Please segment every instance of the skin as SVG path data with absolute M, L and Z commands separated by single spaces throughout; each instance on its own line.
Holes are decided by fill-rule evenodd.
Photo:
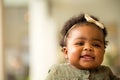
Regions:
M 63 52 L 66 59 L 67 58 L 69 63 L 75 67 L 79 69 L 92 69 L 97 67 L 102 63 L 104 55 L 105 50 L 104 43 L 104 36 L 102 32 L 98 27 L 90 25 L 78 25 L 70 31 L 68 36 L 67 39 L 67 46 L 63 48 Z

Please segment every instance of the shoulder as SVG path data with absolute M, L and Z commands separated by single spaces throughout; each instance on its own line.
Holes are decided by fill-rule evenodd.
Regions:
M 48 74 L 46 78 L 46 80 L 55 80 L 60 78 L 61 77 L 66 76 L 67 68 L 65 68 L 69 65 L 65 64 L 55 64 L 51 66 L 48 72 Z
M 58 73 L 59 72 L 61 72 L 67 69 L 68 65 L 69 64 L 64 63 L 62 64 L 55 64 L 51 66 L 48 72 L 48 73 L 53 72 L 57 73 L 56 72 Z
M 104 70 L 107 71 L 105 70 L 110 71 L 111 71 L 110 67 L 108 66 L 102 65 L 97 69 L 100 69 L 104 71 Z
M 111 72 L 112 74 L 112 71 L 109 66 L 102 65 L 100 66 L 96 69 L 99 69 L 97 70 L 103 73 L 105 73 L 109 75 Z
M 120 78 L 116 76 L 113 72 L 110 67 L 102 65 L 100 68 L 103 72 L 104 73 L 108 74 L 109 78 L 112 80 L 120 80 Z
M 78 80 L 80 77 L 80 80 L 83 78 L 87 77 L 86 76 L 86 70 L 81 70 L 77 69 L 69 64 L 67 63 L 63 63 L 65 64 L 58 64 L 52 65 L 50 69 L 46 78 L 46 80 Z M 85 75 L 83 75 L 84 73 Z M 87 75 L 89 75 L 88 73 Z M 88 70 L 87 69 L 87 71 L 88 71 Z
M 109 74 L 111 71 L 111 69 L 107 66 L 101 65 L 97 67 L 98 68 L 92 69 L 90 70 L 91 74 L 94 74 L 100 76 L 109 76 Z

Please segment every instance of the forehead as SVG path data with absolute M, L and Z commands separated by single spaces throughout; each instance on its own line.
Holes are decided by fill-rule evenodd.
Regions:
M 69 36 L 67 37 L 71 38 L 75 38 L 84 37 L 90 39 L 99 39 L 103 40 L 104 37 L 102 36 L 104 36 L 102 30 L 95 26 L 87 25 L 77 25 L 76 27 L 72 29 L 69 33 Z

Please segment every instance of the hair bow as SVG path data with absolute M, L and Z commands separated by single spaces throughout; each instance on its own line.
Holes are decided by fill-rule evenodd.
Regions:
M 104 29 L 104 25 L 98 21 L 97 21 L 91 17 L 87 14 L 84 15 L 84 16 L 87 21 L 95 24 L 101 28 L 102 29 Z

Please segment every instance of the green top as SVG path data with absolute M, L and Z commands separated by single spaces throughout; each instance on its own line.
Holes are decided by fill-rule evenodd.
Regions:
M 113 74 L 109 67 L 104 66 L 100 66 L 95 69 L 89 70 L 81 70 L 74 67 L 69 64 L 57 64 L 55 65 L 54 65 L 51 67 L 45 80 L 120 80 L 120 78 L 118 78 L 115 76 Z

